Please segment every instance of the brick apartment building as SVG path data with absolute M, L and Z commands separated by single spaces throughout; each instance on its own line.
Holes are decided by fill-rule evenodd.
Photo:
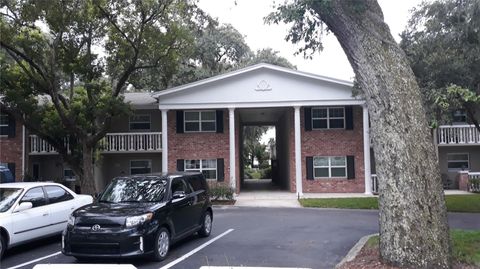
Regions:
M 100 143 L 101 158 L 96 162 L 95 173 L 97 189 L 101 189 L 114 177 L 122 175 L 168 171 L 202 171 L 209 180 L 225 182 L 234 188 L 237 193 L 242 191 L 244 174 L 242 161 L 243 145 L 242 131 L 244 126 L 275 126 L 276 156 L 275 177 L 271 180 L 283 190 L 299 194 L 317 192 L 344 192 L 373 193 L 376 187 L 370 142 L 367 111 L 364 100 L 352 96 L 352 83 L 266 64 L 259 64 L 239 70 L 155 93 L 126 93 L 125 98 L 135 111 L 129 120 L 121 119 L 114 120 L 110 131 Z M 480 171 L 480 134 L 474 127 L 464 122 L 460 124 L 441 126 L 433 136 L 438 148 L 441 170 L 446 183 L 453 182 L 458 170 Z M 72 172 L 52 147 L 34 135 L 27 135 L 24 144 L 27 152 L 26 173 L 37 180 L 59 180 L 72 178 Z M 3 142 L 7 141 L 5 148 L 20 149 L 20 159 L 23 145 L 12 138 L 0 138 Z M 16 160 L 16 171 L 21 172 L 20 161 Z M 16 133 L 21 133 L 21 127 L 16 126 Z M 7 160 L 2 152 L 1 161 Z
M 0 113 L 0 164 L 9 168 L 13 176 L 17 181 L 22 179 L 24 167 L 23 165 L 24 157 L 23 149 L 24 145 L 23 140 L 23 126 L 15 120 L 13 116 L 2 111 Z

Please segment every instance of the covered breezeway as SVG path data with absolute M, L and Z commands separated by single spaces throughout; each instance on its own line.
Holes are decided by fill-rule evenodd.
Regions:
M 291 184 L 290 171 L 291 171 L 290 162 L 291 156 L 289 155 L 293 150 L 290 141 L 293 141 L 293 133 L 289 131 L 293 129 L 293 109 L 288 107 L 275 107 L 273 108 L 246 108 L 237 110 L 240 128 L 237 132 L 240 138 L 238 147 L 240 151 L 238 156 L 244 156 L 244 143 L 243 130 L 245 126 L 275 126 L 276 158 L 271 160 L 272 175 L 271 179 L 249 180 L 245 178 L 243 158 L 239 158 L 240 166 L 240 191 L 291 191 Z

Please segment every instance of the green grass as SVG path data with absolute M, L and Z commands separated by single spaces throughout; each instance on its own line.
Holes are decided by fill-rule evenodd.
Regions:
M 472 195 L 451 195 L 445 196 L 446 198 L 446 202 L 448 211 L 453 212 L 469 212 L 476 213 L 480 212 L 480 194 L 474 194 Z
M 318 198 L 304 199 L 300 199 L 300 203 L 305 207 L 311 207 L 332 208 L 338 208 L 361 209 L 378 209 L 378 203 L 376 197 L 369 197 L 367 198 Z
M 480 231 L 453 230 L 450 232 L 453 244 L 453 256 L 455 260 L 465 263 L 477 266 L 480 266 Z
M 305 207 L 335 208 L 362 209 L 378 209 L 378 202 L 377 197 L 368 197 L 364 198 L 318 198 L 300 199 L 300 203 Z M 473 194 L 471 195 L 449 195 L 445 196 L 446 200 L 447 210 L 450 212 L 459 212 L 480 213 L 480 194 Z
M 453 245 L 452 244 L 453 252 L 453 259 L 459 262 L 475 266 L 480 266 L 480 230 L 451 230 L 450 233 Z M 379 244 L 379 235 L 373 236 L 366 242 L 365 247 L 370 248 L 377 248 Z

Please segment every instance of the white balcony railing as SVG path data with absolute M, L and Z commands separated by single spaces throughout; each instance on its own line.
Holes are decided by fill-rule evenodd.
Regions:
M 149 132 L 147 133 L 107 133 L 105 137 L 100 141 L 99 146 L 102 152 L 107 153 L 137 152 L 144 152 L 161 151 L 162 147 L 161 142 L 161 132 Z
M 53 154 L 58 154 L 58 153 L 55 148 L 46 141 L 38 136 L 36 135 L 30 135 L 29 140 L 30 152 L 28 152 L 32 155 Z M 69 145 L 69 141 L 68 138 L 65 138 L 65 145 L 68 149 Z
M 372 193 L 374 194 L 378 194 L 378 178 L 376 174 L 371 174 L 372 186 Z
M 480 192 L 480 172 L 469 172 L 468 174 L 469 178 L 468 189 L 470 192 Z
M 143 152 L 157 152 L 161 151 L 161 132 L 146 132 L 144 133 L 107 133 L 103 139 L 99 141 L 99 149 L 104 153 L 120 153 Z M 30 135 L 30 155 L 37 155 L 58 154 L 55 148 L 46 141 L 35 135 Z M 66 147 L 68 148 L 69 139 L 65 139 Z
M 439 145 L 465 145 L 480 144 L 480 132 L 476 129 L 474 125 L 441 125 L 437 130 L 437 140 Z

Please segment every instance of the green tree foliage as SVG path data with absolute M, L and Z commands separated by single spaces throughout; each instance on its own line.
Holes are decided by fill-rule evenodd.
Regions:
M 270 48 L 266 48 L 264 49 L 258 50 L 253 54 L 251 54 L 249 58 L 243 59 L 239 64 L 239 68 L 244 67 L 256 64 L 262 63 L 266 63 L 280 66 L 293 69 L 297 68 L 285 58 L 279 55 L 278 56 L 279 52 L 274 50 Z
M 256 158 L 259 162 L 266 160 L 265 155 L 266 146 L 261 144 L 260 141 L 261 137 L 268 131 L 268 127 L 264 126 L 246 126 L 243 130 L 243 156 L 244 164 L 248 165 L 253 168 L 254 158 Z
M 93 182 L 93 150 L 109 128 L 112 117 L 128 115 L 129 107 L 123 101 L 122 92 L 137 81 L 134 76 L 141 70 L 161 70 L 158 74 L 168 80 L 168 70 L 176 70 L 182 51 L 188 51 L 192 42 L 188 27 L 198 10 L 192 2 L 186 0 L 150 1 L 119 1 L 67 0 L 63 1 L 43 0 L 33 1 L 7 0 L 1 2 L 0 29 L 1 33 L 0 48 L 1 73 L 0 80 L 1 107 L 19 118 L 29 129 L 54 146 L 79 178 L 83 192 L 92 193 L 96 191 Z M 69 148 L 64 141 L 69 138 Z
M 476 126 L 480 130 L 479 122 L 480 118 L 480 0 L 463 1 L 453 0 L 444 1 L 425 2 L 413 11 L 412 16 L 406 29 L 402 34 L 401 46 L 405 51 L 420 85 L 426 105 L 434 122 L 447 123 L 450 119 L 452 110 L 463 109 L 467 112 L 468 117 Z

